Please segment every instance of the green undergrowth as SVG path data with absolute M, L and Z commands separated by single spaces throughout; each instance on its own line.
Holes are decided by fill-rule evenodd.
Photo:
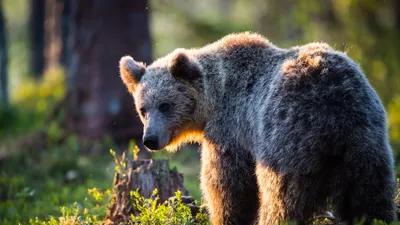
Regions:
M 175 192 L 175 197 L 168 201 L 165 201 L 163 204 L 157 205 L 157 190 L 155 190 L 151 198 L 147 199 L 142 196 L 136 191 L 130 193 L 134 201 L 134 205 L 138 211 L 138 215 L 132 215 L 131 220 L 131 224 L 153 224 L 157 225 L 170 224 L 196 224 L 203 225 L 210 224 L 207 215 L 200 208 L 200 212 L 193 216 L 192 215 L 190 208 L 184 205 L 181 200 L 182 195 L 180 191 Z
M 184 205 L 181 200 L 182 195 L 180 191 L 176 191 L 174 198 L 171 198 L 163 203 L 159 204 L 158 191 L 154 189 L 152 196 L 149 198 L 145 198 L 136 190 L 130 192 L 130 199 L 135 212 L 131 214 L 128 218 L 124 218 L 124 224 L 132 225 L 141 224 L 167 225 L 194 224 L 205 225 L 209 224 L 208 217 L 200 208 L 200 212 L 193 216 L 190 208 Z M 98 210 L 92 210 L 99 206 L 89 205 L 83 205 L 75 201 L 72 205 L 66 206 L 61 206 L 58 217 L 51 215 L 41 219 L 38 217 L 29 218 L 29 224 L 34 225 L 54 225 L 58 224 L 65 225 L 70 224 L 75 225 L 98 224 L 102 223 L 107 224 L 108 221 L 104 221 L 104 216 L 107 209 L 103 207 Z M 102 202 L 103 206 L 108 206 L 111 200 L 111 191 L 108 189 L 102 191 L 96 188 L 92 188 L 87 191 L 91 199 L 98 202 Z M 124 168 L 126 168 L 126 160 L 131 157 L 135 158 L 135 151 L 131 154 L 118 156 L 115 151 L 110 150 L 111 154 L 114 158 L 115 168 L 115 172 L 123 174 Z M 194 203 L 198 206 L 198 200 Z
M 0 141 L 3 142 L 9 139 L 15 142 L 15 137 L 18 136 L 24 135 L 34 130 L 40 129 L 45 125 L 46 121 L 49 117 L 62 117 L 63 113 L 57 111 L 58 115 L 51 115 L 56 112 L 55 110 L 57 105 L 62 102 L 65 96 L 65 74 L 62 68 L 56 68 L 45 72 L 41 79 L 36 80 L 29 77 L 24 77 L 23 81 L 20 85 L 18 91 L 13 94 L 11 104 L 10 106 L 0 105 Z
M 112 187 L 113 172 L 112 159 L 108 156 L 85 156 L 80 154 L 77 148 L 72 147 L 76 144 L 74 138 L 70 137 L 60 146 L 54 146 L 49 149 L 42 149 L 28 150 L 15 155 L 9 156 L 0 163 L 0 224 L 6 225 L 25 224 L 33 217 L 44 218 L 50 215 L 56 216 L 60 215 L 60 207 L 70 207 L 74 204 L 80 207 L 90 209 L 92 213 L 99 216 L 104 215 L 108 203 L 108 199 L 94 198 L 88 190 L 95 187 L 99 190 L 106 190 Z
M 154 190 L 153 195 L 149 198 L 145 198 L 140 195 L 138 191 L 131 191 L 130 195 L 133 201 L 133 205 L 137 210 L 136 216 L 133 213 L 127 221 L 120 224 L 135 225 L 143 224 L 160 225 L 179 225 L 183 224 L 192 225 L 190 224 L 206 225 L 210 224 L 207 216 L 204 212 L 200 211 L 196 216 L 192 216 L 190 208 L 184 205 L 180 199 L 181 195 L 181 192 L 177 191 L 174 198 L 161 204 L 157 204 L 158 198 L 157 190 Z M 101 224 L 103 219 L 96 214 L 92 213 L 89 209 L 82 207 L 75 203 L 70 207 L 61 207 L 61 216 L 57 217 L 51 216 L 43 220 L 35 218 L 29 220 L 29 224 L 34 225 L 78 225 Z M 94 190 L 93 196 L 98 195 L 102 196 L 109 195 L 109 193 L 102 193 Z M 107 220 L 103 222 L 107 225 Z
M 21 224 L 99 224 L 104 218 L 111 200 L 112 184 L 114 173 L 120 166 L 114 157 L 116 153 L 112 151 L 114 158 L 108 154 L 101 156 L 88 156 L 79 152 L 80 146 L 76 138 L 72 136 L 65 139 L 61 145 L 50 145 L 48 149 L 36 150 L 27 150 L 11 156 L 0 164 L 0 224 L 8 225 Z M 194 220 L 199 224 L 206 224 L 207 218 L 204 212 L 194 219 L 190 213 L 190 209 L 180 202 L 180 193 L 176 192 L 177 202 L 169 202 L 156 206 L 157 192 L 149 199 L 145 199 L 135 191 L 130 193 L 135 206 L 140 213 L 130 219 L 130 224 L 194 224 Z

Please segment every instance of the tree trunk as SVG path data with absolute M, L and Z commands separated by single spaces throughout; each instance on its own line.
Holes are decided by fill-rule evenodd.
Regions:
M 125 169 L 120 173 L 117 172 L 114 179 L 114 187 L 112 200 L 108 212 L 104 221 L 107 221 L 103 224 L 115 224 L 126 223 L 130 219 L 130 215 L 136 213 L 131 200 L 130 192 L 138 189 L 141 195 L 146 198 L 150 198 L 154 189 L 158 189 L 159 202 L 163 203 L 171 197 L 175 196 L 175 192 L 180 190 L 184 196 L 189 194 L 184 185 L 184 180 L 183 175 L 176 170 L 176 168 L 170 170 L 168 160 L 142 160 L 138 161 L 129 161 Z
M 71 0 L 58 0 L 62 2 L 62 9 L 60 21 L 61 37 L 61 43 L 62 41 L 61 47 L 61 51 L 60 64 L 65 67 L 67 67 L 68 63 L 69 54 L 68 51 L 68 46 L 70 30 L 70 25 L 72 20 L 71 7 Z
M 31 51 L 30 57 L 31 67 L 31 73 L 36 77 L 40 77 L 44 71 L 45 57 L 44 51 L 45 47 L 44 32 L 45 26 L 44 28 L 45 16 L 45 0 L 31 0 L 30 3 L 29 28 L 30 45 Z
M 45 27 L 44 31 L 45 43 L 45 70 L 56 68 L 60 65 L 61 59 L 62 42 L 61 39 L 61 15 L 63 7 L 63 2 L 56 0 L 45 0 L 46 5 L 45 10 Z
M 130 54 L 137 60 L 148 63 L 152 60 L 151 45 L 149 30 L 148 7 L 146 0 L 117 0 L 113 1 L 105 0 L 80 1 L 76 0 L 71 2 L 72 17 L 70 33 L 71 41 L 69 56 L 67 80 L 68 84 L 67 115 L 69 128 L 83 138 L 96 139 L 105 135 L 110 135 L 116 142 L 125 142 L 132 138 L 141 143 L 142 131 L 142 125 L 135 111 L 132 98 L 124 86 L 119 76 L 118 62 L 123 55 Z
M 8 97 L 8 84 L 7 69 L 8 59 L 7 42 L 6 25 L 4 16 L 3 11 L 3 2 L 0 0 L 0 91 L 1 103 L 7 106 L 9 102 Z
M 395 22 L 397 30 L 397 32 L 400 32 L 400 1 L 395 1 Z

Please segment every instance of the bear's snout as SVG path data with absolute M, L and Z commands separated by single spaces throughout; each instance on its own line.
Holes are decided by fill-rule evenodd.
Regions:
M 148 149 L 153 150 L 159 150 L 160 148 L 159 141 L 157 140 L 159 140 L 157 136 L 147 136 L 149 137 L 144 137 L 143 139 L 143 143 Z

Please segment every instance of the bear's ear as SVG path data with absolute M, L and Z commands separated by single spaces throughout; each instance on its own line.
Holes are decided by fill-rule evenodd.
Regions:
M 125 85 L 131 93 L 133 93 L 142 76 L 143 76 L 146 70 L 146 68 L 144 64 L 140 62 L 136 62 L 132 57 L 128 56 L 123 56 L 125 57 L 122 57 L 119 63 L 120 70 L 120 74 L 121 78 Z
M 172 58 L 170 62 L 170 72 L 175 78 L 182 79 L 190 81 L 192 81 L 198 78 L 201 76 L 200 69 L 195 61 L 182 49 L 178 49 L 175 54 Z

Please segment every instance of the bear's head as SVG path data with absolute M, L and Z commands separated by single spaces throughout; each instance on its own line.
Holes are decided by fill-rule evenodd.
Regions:
M 136 109 L 144 126 L 143 144 L 150 150 L 159 150 L 165 148 L 169 150 L 176 150 L 182 142 L 194 141 L 199 125 L 198 120 L 198 104 L 201 93 L 199 89 L 201 81 L 201 70 L 198 63 L 183 49 L 178 49 L 169 55 L 158 60 L 147 67 L 143 63 L 137 62 L 130 56 L 125 56 L 120 59 L 120 73 L 122 80 L 129 91 L 134 97 Z

